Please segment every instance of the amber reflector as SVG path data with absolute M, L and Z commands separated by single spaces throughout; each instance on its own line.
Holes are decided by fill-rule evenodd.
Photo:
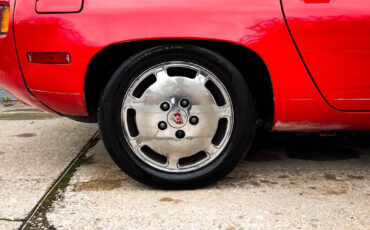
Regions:
M 27 52 L 28 61 L 31 63 L 50 64 L 70 64 L 71 62 L 70 54 L 65 52 L 29 52 L 28 54 Z
M 0 34 L 6 34 L 8 32 L 9 26 L 10 10 L 8 6 L 0 6 Z

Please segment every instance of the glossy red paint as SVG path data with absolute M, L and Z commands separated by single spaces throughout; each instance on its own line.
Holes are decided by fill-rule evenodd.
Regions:
M 36 97 L 51 108 L 63 114 L 82 116 L 88 116 L 84 98 L 84 84 L 87 67 L 94 55 L 112 44 L 151 39 L 192 39 L 213 40 L 232 43 L 251 49 L 263 59 L 271 76 L 274 94 L 274 118 L 273 131 L 301 131 L 340 130 L 359 130 L 370 129 L 370 112 L 342 112 L 330 106 L 314 84 L 296 48 L 285 22 L 279 0 L 264 1 L 256 0 L 177 0 L 140 0 L 111 1 L 93 0 L 85 1 L 82 11 L 78 13 L 38 14 L 35 9 L 36 0 L 23 0 L 17 2 L 14 25 L 18 56 L 27 86 Z M 71 56 L 72 62 L 68 65 L 49 65 L 28 63 L 27 52 L 68 52 Z M 14 62 L 15 55 L 14 45 L 6 51 L 7 55 L 0 54 L 0 60 L 9 55 L 14 58 L 8 61 L 8 65 L 13 66 L 11 71 L 9 67 L 0 66 L 4 76 L 0 83 L 12 92 L 17 92 L 14 86 L 23 87 L 19 92 L 20 98 L 32 98 L 18 80 L 14 83 L 5 81 L 5 74 L 21 72 Z M 313 6 L 318 7 L 322 6 L 322 13 L 325 13 L 325 4 L 306 4 L 300 0 L 283 0 L 290 5 L 283 9 L 287 12 L 290 27 L 292 22 L 291 9 L 300 3 L 301 11 L 308 15 Z M 332 81 L 337 81 L 337 70 L 330 74 L 326 77 Z M 0 37 L 0 46 L 13 43 L 5 43 Z M 330 48 L 330 42 L 325 42 L 328 47 L 319 46 L 323 49 Z M 293 27 L 299 29 L 301 24 L 297 23 Z M 312 71 L 316 82 L 316 77 L 314 67 Z M 297 44 L 300 49 L 300 38 Z M 362 4 L 370 4 L 363 0 Z M 355 62 L 351 60 L 346 64 Z M 321 59 L 319 55 L 316 61 Z
M 44 106 L 34 97 L 30 94 L 25 86 L 20 68 L 18 62 L 15 44 L 13 35 L 14 31 L 12 26 L 10 26 L 7 34 L 1 34 L 0 37 L 0 83 L 1 87 L 10 92 L 18 99 L 22 101 L 23 103 L 31 105 L 47 111 L 52 112 Z M 2 5 L 9 5 L 11 14 L 12 15 L 14 11 L 14 1 L 12 0 L 10 2 L 1 0 Z M 10 25 L 12 25 L 13 19 L 14 18 L 10 17 Z
M 332 106 L 339 110 L 366 111 L 370 111 L 370 70 L 369 66 L 370 60 L 370 2 L 362 0 L 342 1 L 332 1 L 328 4 L 302 4 L 302 2 L 295 0 L 283 0 L 284 11 L 287 18 L 288 24 L 298 48 L 314 80 L 325 97 Z

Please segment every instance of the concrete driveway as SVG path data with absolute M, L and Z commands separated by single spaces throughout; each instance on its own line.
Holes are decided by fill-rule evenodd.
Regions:
M 125 174 L 112 162 L 101 141 L 95 124 L 83 124 L 37 111 L 18 104 L 9 107 L 0 106 L 0 229 L 22 228 L 27 229 L 229 229 L 370 229 L 370 134 L 331 137 L 297 136 L 290 134 L 268 134 L 260 135 L 254 148 L 245 161 L 231 174 L 214 185 L 203 189 L 184 191 L 165 191 L 149 188 L 134 181 Z

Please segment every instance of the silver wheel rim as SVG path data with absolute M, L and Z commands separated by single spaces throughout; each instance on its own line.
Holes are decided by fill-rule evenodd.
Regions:
M 131 84 L 123 100 L 121 118 L 123 133 L 130 147 L 137 157 L 149 165 L 162 171 L 179 173 L 192 171 L 200 168 L 212 162 L 221 154 L 229 140 L 233 126 L 234 113 L 230 96 L 221 81 L 210 71 L 198 65 L 188 62 L 173 61 L 160 64 L 145 71 Z M 168 103 L 168 110 L 162 109 L 162 103 Z M 185 99 L 189 105 L 184 107 L 186 101 L 180 102 Z M 185 71 L 193 75 L 181 74 Z M 184 137 L 180 135 L 183 131 Z

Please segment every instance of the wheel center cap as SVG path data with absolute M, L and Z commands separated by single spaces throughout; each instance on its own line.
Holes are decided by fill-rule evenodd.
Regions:
M 174 110 L 170 112 L 169 111 L 168 118 L 168 122 L 172 127 L 176 128 L 180 128 L 184 126 L 187 122 L 187 115 L 185 111 L 181 110 Z

